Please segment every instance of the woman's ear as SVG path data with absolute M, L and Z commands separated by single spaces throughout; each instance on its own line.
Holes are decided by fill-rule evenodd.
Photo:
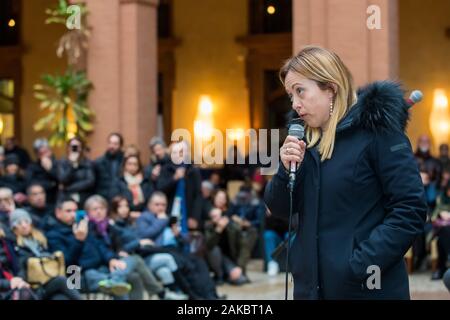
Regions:
M 334 98 L 336 96 L 338 87 L 335 83 L 329 83 L 329 88 L 332 95 L 331 99 L 332 98 Z

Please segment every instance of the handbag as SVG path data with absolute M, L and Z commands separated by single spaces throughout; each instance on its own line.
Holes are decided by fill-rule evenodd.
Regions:
M 52 279 L 59 276 L 65 276 L 65 265 L 64 256 L 61 251 L 57 251 L 50 255 L 38 257 L 31 257 L 27 259 L 27 281 L 33 287 L 37 287 L 45 284 Z

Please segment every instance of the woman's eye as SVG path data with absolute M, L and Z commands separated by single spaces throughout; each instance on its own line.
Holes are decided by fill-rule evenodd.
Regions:
M 293 95 L 292 94 L 288 94 L 289 99 L 292 103 L 293 101 Z
M 301 88 L 297 88 L 296 91 L 296 93 L 300 95 L 303 91 L 303 89 Z

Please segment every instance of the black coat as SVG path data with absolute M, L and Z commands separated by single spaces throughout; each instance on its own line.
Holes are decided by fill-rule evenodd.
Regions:
M 144 199 L 144 202 L 138 205 L 133 205 L 133 197 L 131 192 L 128 187 L 127 181 L 122 177 L 118 180 L 116 180 L 111 189 L 110 193 L 112 198 L 119 195 L 125 197 L 128 201 L 131 211 L 141 211 L 145 210 L 147 202 L 154 190 L 153 185 L 148 179 L 144 178 L 140 185 L 141 187 Z
M 92 162 L 86 159 L 81 160 L 78 166 L 76 169 L 68 159 L 64 159 L 59 162 L 58 167 L 58 179 L 60 183 L 63 187 L 62 193 L 65 197 L 75 193 L 79 194 L 80 198 L 79 202 L 79 206 L 83 207 L 84 203 L 88 197 L 92 195 L 94 190 L 95 184 L 95 175 Z
M 20 193 L 26 194 L 26 182 L 25 178 L 18 174 L 16 175 L 5 175 L 0 177 L 0 187 L 8 188 L 12 190 L 13 194 Z
M 66 265 L 78 265 L 80 261 L 84 247 L 85 242 L 76 239 L 71 225 L 67 225 L 59 221 L 57 221 L 51 229 L 47 230 L 46 237 L 47 237 L 49 249 L 53 252 L 58 251 L 62 251 L 64 255 Z M 88 241 L 86 238 L 86 242 Z
M 19 159 L 19 167 L 23 169 L 26 169 L 30 163 L 30 157 L 27 151 L 23 148 L 18 146 L 14 146 L 14 148 L 10 150 L 5 150 L 5 156 L 11 154 L 16 154 Z
M 120 177 L 123 159 L 123 153 L 121 152 L 115 155 L 110 155 L 107 151 L 104 155 L 96 159 L 94 163 L 95 177 L 96 182 L 95 189 L 96 193 L 102 196 L 107 199 L 111 199 L 111 188 L 115 182 Z
M 338 124 L 332 159 L 321 162 L 316 148 L 308 148 L 303 162 L 297 173 L 293 202 L 294 212 L 300 212 L 296 236 L 292 244 L 290 266 L 294 279 L 294 299 L 410 299 L 408 277 L 403 256 L 423 229 L 427 210 L 423 186 L 409 141 L 404 132 L 408 117 L 408 113 L 402 91 L 397 84 L 389 82 L 377 82 L 359 90 L 358 102 Z M 280 168 L 266 188 L 264 200 L 273 214 L 286 217 L 289 212 L 288 176 L 280 163 Z M 377 265 L 381 271 L 381 289 L 368 289 L 366 280 L 372 273 L 367 273 L 367 267 Z
M 56 159 L 52 156 L 52 167 L 50 171 L 45 170 L 42 166 L 40 160 L 37 161 L 30 164 L 26 172 L 26 180 L 28 186 L 33 183 L 38 183 L 44 187 L 46 194 L 47 203 L 51 204 L 55 204 L 57 196 L 58 188 L 58 174 L 57 169 L 58 165 Z
M 192 165 L 188 165 L 186 170 L 185 177 L 185 189 L 187 212 L 188 217 L 196 219 L 197 221 L 201 221 L 202 209 L 201 179 L 200 170 Z M 157 190 L 164 192 L 166 194 L 168 201 L 168 208 L 167 212 L 170 216 L 173 201 L 175 197 L 176 189 L 178 181 L 176 181 L 173 177 L 175 173 L 177 166 L 170 161 L 162 166 L 160 178 L 158 179 L 157 186 Z

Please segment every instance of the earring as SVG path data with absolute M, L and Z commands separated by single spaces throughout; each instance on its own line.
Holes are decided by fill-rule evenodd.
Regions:
M 334 109 L 333 100 L 331 100 L 330 103 L 330 116 L 332 116 Z

